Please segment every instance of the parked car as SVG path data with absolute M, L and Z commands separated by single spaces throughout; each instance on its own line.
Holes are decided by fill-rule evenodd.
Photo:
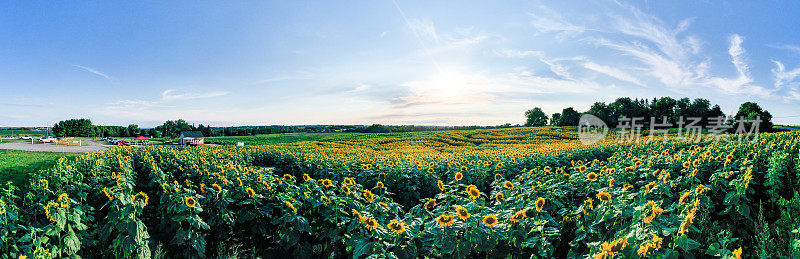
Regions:
M 38 139 L 39 142 L 46 143 L 52 143 L 57 142 L 57 139 L 50 136 L 46 136 Z
M 24 135 L 26 136 L 20 136 L 19 139 L 28 140 L 34 139 L 30 136 L 28 135 Z

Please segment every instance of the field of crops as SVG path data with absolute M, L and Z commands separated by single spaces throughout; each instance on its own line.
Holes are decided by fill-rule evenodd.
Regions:
M 754 257 L 800 257 L 800 196 L 795 192 L 800 184 L 800 132 L 762 134 L 756 142 L 718 141 L 690 142 L 678 140 L 626 143 L 605 141 L 589 146 L 580 145 L 574 128 L 514 128 L 498 130 L 456 131 L 364 137 L 343 135 L 324 141 L 279 142 L 270 145 L 172 148 L 157 146 L 135 148 L 119 147 L 73 159 L 60 159 L 53 168 L 34 174 L 26 186 L 5 185 L 0 190 L 0 258 L 51 258 L 60 257 L 168 257 L 191 258 L 236 256 L 241 257 L 393 257 L 586 257 L 603 258 Z

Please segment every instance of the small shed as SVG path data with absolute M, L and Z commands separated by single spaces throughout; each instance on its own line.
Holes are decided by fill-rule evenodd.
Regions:
M 203 145 L 204 143 L 204 138 L 203 134 L 199 131 L 182 131 L 178 139 L 180 144 L 185 145 Z

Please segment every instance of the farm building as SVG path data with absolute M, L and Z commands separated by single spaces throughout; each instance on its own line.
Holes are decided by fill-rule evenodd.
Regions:
M 178 139 L 180 144 L 185 145 L 200 145 L 204 144 L 204 138 L 203 134 L 199 131 L 182 131 Z

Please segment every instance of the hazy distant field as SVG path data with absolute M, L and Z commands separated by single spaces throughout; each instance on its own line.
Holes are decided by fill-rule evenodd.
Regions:
M 321 142 L 333 141 L 365 139 L 395 137 L 402 137 L 429 134 L 433 132 L 406 132 L 402 133 L 295 133 L 273 134 L 269 134 L 250 136 L 237 136 L 215 137 L 209 137 L 205 138 L 205 143 L 210 144 L 232 145 L 238 142 L 242 142 L 248 145 L 263 145 L 306 141 L 323 141 Z

